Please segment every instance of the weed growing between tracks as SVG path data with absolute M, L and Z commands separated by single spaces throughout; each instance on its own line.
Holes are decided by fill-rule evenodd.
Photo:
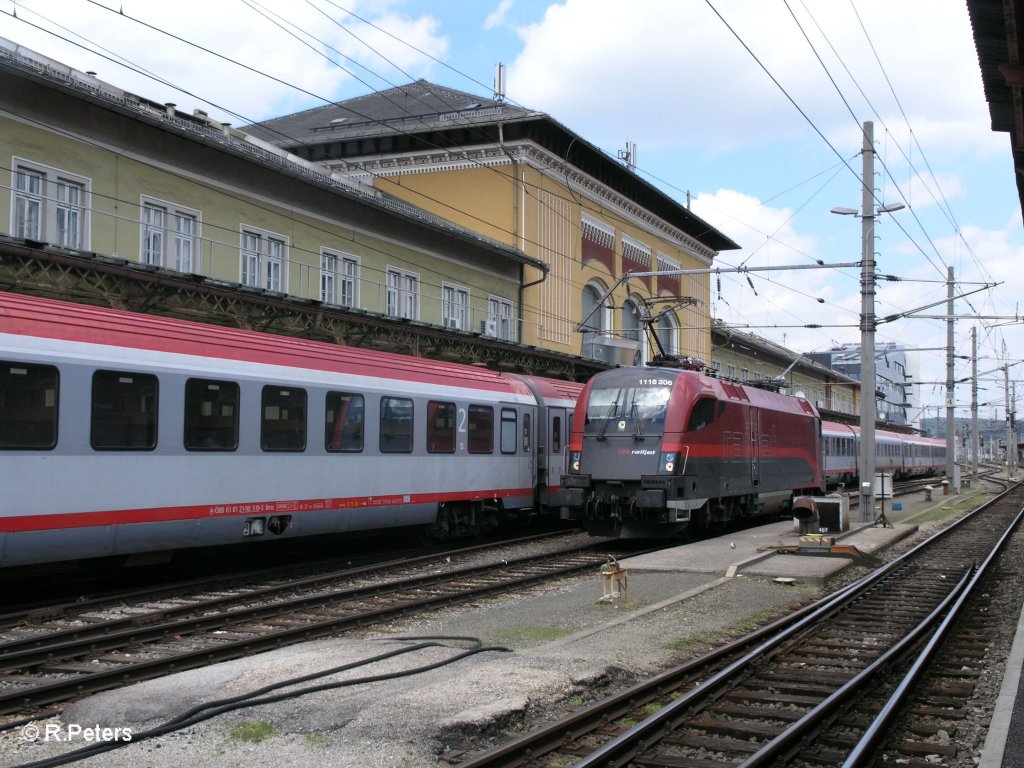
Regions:
M 275 732 L 274 726 L 270 723 L 265 721 L 243 721 L 233 726 L 229 732 L 229 736 L 233 741 L 257 744 L 273 736 Z

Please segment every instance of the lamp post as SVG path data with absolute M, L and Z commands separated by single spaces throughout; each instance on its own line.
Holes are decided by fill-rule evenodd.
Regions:
M 859 481 L 859 507 L 862 520 L 867 523 L 874 519 L 875 437 L 876 410 L 875 319 L 874 230 L 875 215 L 904 208 L 904 204 L 897 204 L 875 207 L 873 181 L 873 123 L 869 121 L 863 124 L 862 169 L 862 206 L 859 214 L 862 220 L 861 329 L 861 393 L 859 414 L 861 443 L 858 467 Z M 837 207 L 830 212 L 842 215 L 858 215 L 857 209 Z

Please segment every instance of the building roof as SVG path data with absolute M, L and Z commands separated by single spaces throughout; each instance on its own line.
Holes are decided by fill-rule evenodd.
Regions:
M 838 383 L 860 385 L 859 380 L 850 376 L 846 373 L 827 366 L 810 355 L 799 353 L 756 334 L 750 333 L 734 328 L 719 320 L 712 320 L 712 332 L 714 336 L 724 337 L 727 342 L 738 343 L 750 349 L 773 355 L 784 361 L 791 363 L 792 367 L 810 375 L 833 379 Z
M 1024 0 L 966 0 L 971 22 L 986 101 L 988 102 L 992 131 L 1009 133 L 1013 164 L 1021 207 L 1024 214 L 1024 110 L 1020 106 L 1024 97 L 1024 35 L 1018 31 L 1024 29 Z
M 624 165 L 546 114 L 495 99 L 481 97 L 419 79 L 412 83 L 246 126 L 246 131 L 314 162 L 428 150 L 456 150 L 474 146 L 531 141 L 639 205 L 714 251 L 740 249 L 739 245 Z
M 262 141 L 256 136 L 211 119 L 201 109 L 189 114 L 178 111 L 175 104 L 161 104 L 124 90 L 96 78 L 93 74 L 81 72 L 0 36 L 0 70 L 70 94 L 78 98 L 226 152 L 339 196 L 359 206 L 368 206 L 417 226 L 448 236 L 488 251 L 497 256 L 547 272 L 547 264 L 526 254 L 520 250 L 439 217 L 402 200 L 395 199 L 339 173 L 325 172 L 323 168 L 283 150 L 280 146 Z

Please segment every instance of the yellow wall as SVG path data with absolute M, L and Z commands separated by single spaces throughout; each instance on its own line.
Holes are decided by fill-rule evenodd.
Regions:
M 358 258 L 360 265 L 358 307 L 382 314 L 386 311 L 385 271 L 390 266 L 416 273 L 420 279 L 420 321 L 442 324 L 441 285 L 446 282 L 468 287 L 470 294 L 469 330 L 476 330 L 487 316 L 489 294 L 511 299 L 518 308 L 518 269 L 506 263 L 496 269 L 493 255 L 480 256 L 490 263 L 471 264 L 420 248 L 413 242 L 360 230 L 351 223 L 305 212 L 285 199 L 275 199 L 274 191 L 262 189 L 255 193 L 221 184 L 213 167 L 204 178 L 175 171 L 174 157 L 135 158 L 87 141 L 0 113 L 0 167 L 5 178 L 0 187 L 0 232 L 13 233 L 11 191 L 15 158 L 85 178 L 89 183 L 88 237 L 82 248 L 135 261 L 141 260 L 141 205 L 143 196 L 197 211 L 200 216 L 198 248 L 201 261 L 197 271 L 206 276 L 233 282 L 240 281 L 240 229 L 244 224 L 288 238 L 287 294 L 320 299 L 320 254 L 322 246 Z M 509 192 L 509 181 L 489 173 L 487 180 Z M 482 213 L 495 217 L 495 212 L 484 209 Z
M 376 178 L 376 187 L 486 236 L 514 246 L 549 265 L 549 273 L 542 283 L 540 270 L 525 268 L 522 343 L 569 354 L 581 354 L 583 336 L 575 330 L 582 318 L 582 291 L 591 280 L 609 288 L 623 272 L 622 251 L 623 234 L 651 247 L 651 262 L 646 271 L 655 271 L 658 251 L 677 261 L 682 269 L 702 269 L 708 264 L 673 243 L 635 224 L 616 211 L 569 189 L 561 178 L 543 173 L 536 167 L 521 162 L 490 168 L 438 170 Z M 700 304 L 676 311 L 678 353 L 709 361 L 711 353 L 710 328 L 710 281 L 707 275 L 680 277 L 680 293 L 698 298 Z M 614 272 L 601 265 L 581 263 L 581 219 L 583 212 L 616 229 Z M 613 327 L 620 327 L 619 309 L 630 294 L 651 297 L 652 280 L 633 280 L 615 290 L 611 298 L 615 307 Z

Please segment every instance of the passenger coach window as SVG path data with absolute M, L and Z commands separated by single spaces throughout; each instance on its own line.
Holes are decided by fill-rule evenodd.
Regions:
M 158 381 L 154 375 L 109 371 L 96 371 L 93 376 L 92 397 L 91 443 L 96 450 L 151 450 L 155 448 L 157 439 L 157 415 Z
M 553 454 L 561 454 L 561 416 L 554 416 L 552 422 L 552 427 L 551 450 Z
M 328 452 L 359 452 L 363 450 L 364 428 L 364 399 L 362 395 L 337 392 L 328 392 L 326 399 L 325 447 Z
M 412 451 L 413 445 L 413 403 L 411 399 L 390 397 L 382 397 L 380 404 L 380 451 L 386 453 L 408 453 Z
M 261 446 L 264 451 L 301 452 L 305 450 L 306 443 L 307 395 L 305 389 L 289 387 L 265 386 L 262 391 L 261 410 Z
M 511 409 L 502 409 L 501 414 L 500 449 L 503 454 L 515 454 L 517 445 L 517 416 L 515 411 Z
M 531 449 L 531 417 L 529 413 L 525 413 L 523 417 L 522 446 L 522 451 L 525 453 L 529 453 Z
M 58 370 L 50 366 L 5 362 L 0 362 L 0 449 L 51 449 L 57 444 Z
M 455 449 L 456 417 L 456 406 L 452 403 L 429 401 L 427 408 L 427 450 L 431 453 L 453 453 Z
M 468 411 L 468 428 L 469 432 L 468 443 L 468 453 L 483 454 L 493 453 L 494 436 L 493 421 L 493 408 L 485 406 L 470 405 Z
M 184 443 L 186 449 L 193 451 L 231 451 L 237 449 L 238 441 L 239 387 L 237 383 L 202 379 L 188 379 L 185 388 L 185 410 Z

